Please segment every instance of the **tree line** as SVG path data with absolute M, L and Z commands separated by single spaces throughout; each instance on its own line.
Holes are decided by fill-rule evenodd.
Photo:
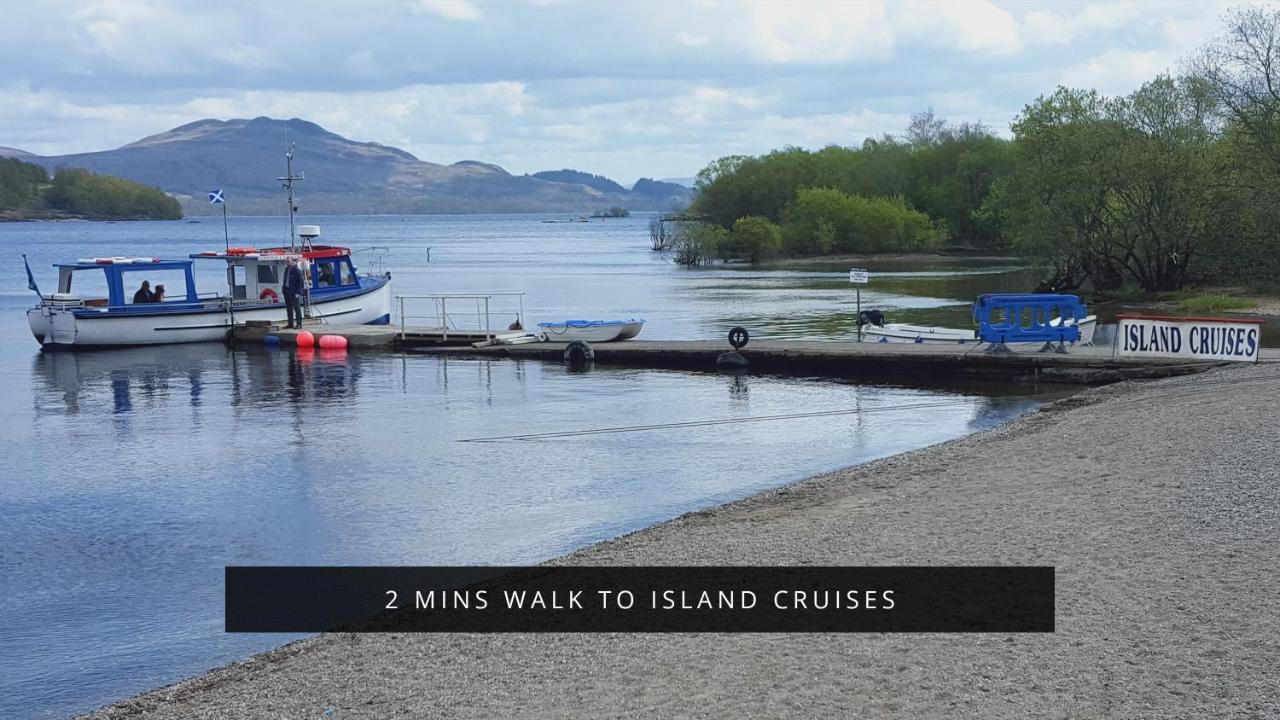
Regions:
M 68 215 L 96 219 L 178 219 L 182 217 L 181 207 L 176 199 L 155 188 L 113 176 L 99 175 L 83 169 L 58 169 L 51 179 L 42 166 L 11 158 L 0 158 L 0 213 L 18 217 L 55 217 Z
M 698 174 L 691 212 L 700 222 L 683 224 L 670 244 L 694 262 L 726 257 L 758 261 L 770 258 L 931 250 L 941 248 L 1010 251 L 1035 259 L 1045 270 L 1043 289 L 1114 288 L 1131 283 L 1147 291 L 1175 290 L 1197 283 L 1268 283 L 1280 277 L 1280 22 L 1280 11 L 1244 7 L 1226 14 L 1221 35 L 1187 59 L 1178 75 L 1160 75 L 1128 95 L 1108 98 L 1093 90 L 1060 87 L 1028 104 L 1013 123 L 1009 140 L 978 124 L 952 125 L 929 111 L 915 115 L 904 133 L 865 140 L 860 147 L 833 146 L 814 151 L 790 147 L 756 157 L 730 156 L 711 163 Z

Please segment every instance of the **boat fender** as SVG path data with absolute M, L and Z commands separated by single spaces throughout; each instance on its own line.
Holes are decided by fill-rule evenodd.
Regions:
M 747 330 L 740 326 L 736 326 L 729 331 L 728 336 L 728 340 L 730 344 L 735 350 L 739 350 L 747 345 L 749 341 L 749 334 Z
M 264 288 L 260 294 L 259 299 L 269 299 L 273 303 L 279 303 L 279 297 L 275 290 L 271 288 Z
M 859 327 L 870 324 L 882 327 L 885 322 L 885 318 L 882 312 L 878 310 L 868 310 L 860 312 L 858 319 Z
M 577 340 L 567 344 L 564 353 L 564 361 L 574 366 L 582 365 L 589 361 L 593 361 L 595 357 L 593 348 L 585 341 Z
M 742 355 L 736 351 L 727 351 L 722 353 L 718 356 L 716 361 L 717 369 L 728 372 L 741 371 L 745 370 L 749 365 L 749 361 Z
M 280 346 L 281 342 L 279 337 L 275 335 L 267 335 L 263 337 L 263 345 L 270 347 L 276 347 Z

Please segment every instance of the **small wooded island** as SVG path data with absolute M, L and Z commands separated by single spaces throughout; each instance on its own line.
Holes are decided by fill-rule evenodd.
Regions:
M 112 220 L 169 220 L 182 218 L 182 210 L 177 200 L 156 188 L 113 176 L 95 174 L 87 170 L 71 168 L 59 168 L 51 179 L 42 166 L 11 158 L 0 158 L 0 220 L 79 219 Z

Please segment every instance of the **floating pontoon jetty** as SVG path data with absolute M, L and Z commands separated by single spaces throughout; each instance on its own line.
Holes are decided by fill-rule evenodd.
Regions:
M 1019 379 L 1077 384 L 1101 384 L 1128 379 L 1169 377 L 1203 371 L 1221 363 L 1147 357 L 1113 357 L 1111 346 L 1075 347 L 1066 354 L 1021 350 L 1006 354 L 988 353 L 976 345 L 897 344 L 838 341 L 753 341 L 741 351 L 753 372 L 831 377 L 932 380 Z M 344 336 L 353 350 L 382 349 L 464 356 L 497 357 L 562 362 L 566 343 L 544 342 L 510 345 L 492 343 L 507 331 L 461 330 L 394 325 L 333 327 L 318 325 L 306 327 L 314 334 L 332 334 Z M 603 365 L 707 371 L 715 370 L 717 356 L 730 349 L 726 341 L 630 341 L 594 344 L 595 363 Z M 274 335 L 286 346 L 295 344 L 296 331 L 273 326 L 237 327 L 234 332 L 235 343 L 262 344 L 266 335 Z

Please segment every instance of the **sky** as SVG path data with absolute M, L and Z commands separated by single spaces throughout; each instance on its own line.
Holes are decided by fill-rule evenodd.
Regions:
M 571 167 L 629 183 L 640 177 L 689 177 L 719 156 L 762 153 L 784 146 L 859 145 L 865 137 L 903 132 L 912 114 L 928 108 L 952 122 L 982 122 L 1003 135 L 1024 105 L 1059 85 L 1094 88 L 1108 94 L 1126 94 L 1161 72 L 1177 72 L 1181 60 L 1219 32 L 1228 4 L 1211 2 L 1014 2 L 974 0 L 943 2 L 788 2 L 517 0 L 160 1 L 0 0 L 0 144 L 46 155 L 110 149 L 200 118 L 303 117 L 351 139 L 397 146 L 435 163 L 475 160 L 497 163 L 515 174 Z

